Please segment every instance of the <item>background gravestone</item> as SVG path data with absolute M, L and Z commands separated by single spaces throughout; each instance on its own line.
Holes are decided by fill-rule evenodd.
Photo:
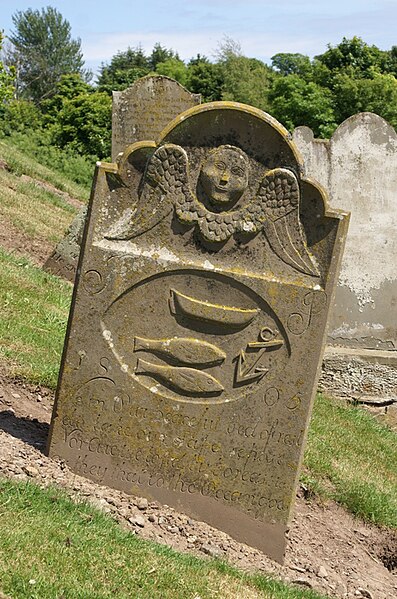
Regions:
M 43 267 L 46 271 L 66 279 L 73 283 L 75 278 L 80 252 L 83 235 L 87 212 L 87 206 L 83 206 L 74 218 L 64 238 L 59 241 L 55 249 L 46 261 Z
M 323 349 L 326 321 L 340 262 L 348 220 L 347 214 L 328 210 L 323 192 L 303 175 L 301 160 L 285 129 L 262 111 L 235 103 L 217 102 L 186 111 L 165 128 L 157 140 L 129 146 L 117 163 L 98 165 L 86 239 L 70 320 L 50 434 L 49 453 L 66 461 L 72 470 L 95 481 L 169 504 L 200 520 L 205 521 L 283 561 L 285 541 Z
M 145 139 L 151 139 L 156 140 L 163 128 L 179 114 L 200 103 L 201 94 L 193 94 L 173 79 L 163 76 L 147 76 L 138 80 L 125 91 L 113 91 L 112 132 L 112 160 L 116 159 L 118 154 L 124 151 L 129 144 Z
M 200 103 L 200 95 L 191 93 L 174 80 L 164 76 L 145 76 L 136 81 L 132 86 L 121 92 L 113 92 L 112 123 L 112 155 L 113 159 L 129 145 L 143 139 L 157 139 L 163 128 L 180 113 Z M 76 216 L 64 238 L 58 243 L 54 251 L 47 260 L 44 266 L 45 270 L 74 282 L 83 234 L 87 210 L 84 206 Z
M 347 395 L 368 403 L 389 402 L 397 399 L 397 321 L 396 316 L 397 294 L 397 203 L 396 199 L 397 177 L 397 136 L 395 131 L 383 118 L 371 113 L 363 113 L 352 116 L 340 125 L 329 141 L 314 139 L 313 134 L 306 126 L 295 129 L 293 137 L 305 160 L 307 174 L 316 178 L 329 192 L 331 205 L 351 211 L 351 221 L 334 304 L 331 313 L 327 349 L 322 380 L 322 386 L 336 394 Z

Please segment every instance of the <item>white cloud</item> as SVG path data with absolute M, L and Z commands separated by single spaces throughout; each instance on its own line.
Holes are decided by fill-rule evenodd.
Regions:
M 269 35 L 268 33 L 244 34 L 236 36 L 231 33 L 218 33 L 202 31 L 196 33 L 168 32 L 154 32 L 148 33 L 136 32 L 96 35 L 85 39 L 82 44 L 85 60 L 89 62 L 107 62 L 119 51 L 124 51 L 129 46 L 134 48 L 140 45 L 146 53 L 150 53 L 155 43 L 159 42 L 165 47 L 174 49 L 183 60 L 187 60 L 200 53 L 212 58 L 219 45 L 227 35 L 240 43 L 244 54 L 248 56 L 259 58 L 263 60 L 269 60 L 271 56 L 278 52 L 299 52 L 307 54 L 311 54 L 325 50 L 325 45 L 317 38 L 310 36 L 304 37 L 301 32 L 295 35 L 285 36 L 281 40 L 279 35 L 275 33 Z

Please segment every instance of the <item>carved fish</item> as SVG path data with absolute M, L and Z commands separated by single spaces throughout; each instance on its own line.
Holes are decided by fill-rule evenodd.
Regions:
M 225 360 L 226 354 L 216 346 L 204 341 L 193 338 L 177 338 L 177 337 L 166 339 L 149 339 L 138 337 L 134 337 L 134 351 L 145 351 L 162 354 L 185 364 L 208 366 L 219 364 Z
M 193 394 L 218 394 L 222 392 L 224 388 L 217 379 L 210 375 L 199 370 L 191 368 L 167 366 L 151 363 L 138 358 L 137 366 L 135 370 L 136 374 L 150 375 L 158 378 L 179 392 Z
M 239 308 L 231 306 L 214 304 L 187 296 L 171 288 L 171 297 L 170 304 L 172 313 L 181 315 L 215 324 L 236 327 L 247 326 L 255 317 L 259 312 L 259 308 L 251 309 Z

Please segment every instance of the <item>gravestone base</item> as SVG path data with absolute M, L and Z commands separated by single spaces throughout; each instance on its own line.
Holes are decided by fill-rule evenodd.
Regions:
M 338 398 L 347 399 L 369 407 L 374 414 L 384 415 L 383 420 L 388 423 L 388 412 L 393 413 L 393 404 L 397 404 L 397 352 L 393 351 L 327 346 L 324 355 L 321 375 L 319 383 L 319 390 Z M 395 426 L 393 417 L 389 422 Z

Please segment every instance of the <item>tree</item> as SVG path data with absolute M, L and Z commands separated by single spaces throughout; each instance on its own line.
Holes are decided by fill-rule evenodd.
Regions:
M 314 58 L 326 67 L 335 75 L 342 72 L 352 77 L 372 78 L 375 73 L 379 73 L 384 70 L 387 60 L 387 53 L 381 50 L 374 45 L 370 46 L 364 42 L 361 38 L 355 36 L 350 40 L 344 37 L 341 43 L 334 47 L 328 44 L 328 51 Z
M 201 94 L 203 102 L 217 101 L 222 99 L 222 88 L 224 83 L 224 79 L 221 65 L 212 63 L 204 56 L 199 55 L 194 59 L 190 60 L 188 65 L 186 85 L 191 92 Z
M 113 56 L 109 64 L 102 64 L 98 78 L 97 83 L 99 91 L 103 91 L 109 94 L 114 90 L 124 90 L 135 82 L 134 81 L 146 75 L 150 72 L 150 65 L 149 61 L 140 45 L 135 48 L 128 47 L 126 51 L 120 52 Z
M 392 126 L 397 127 L 397 80 L 392 74 L 376 74 L 372 79 L 352 78 L 344 74 L 340 74 L 335 80 L 334 91 L 335 111 L 338 122 L 341 122 L 350 116 L 359 112 L 363 112 L 367 111 L 375 113 L 387 120 Z
M 170 59 L 179 59 L 178 54 L 171 49 L 164 48 L 160 43 L 156 43 L 153 48 L 152 52 L 148 60 L 148 65 L 151 71 L 155 71 L 158 64 L 166 61 Z
M 82 78 L 79 74 L 69 74 L 67 75 L 62 75 L 58 83 L 57 84 L 56 93 L 52 98 L 42 101 L 40 107 L 45 125 L 49 126 L 57 120 L 59 111 L 63 108 L 65 101 L 70 100 L 80 95 L 90 93 L 95 90 L 86 82 Z
M 110 157 L 111 148 L 111 123 L 112 101 L 108 94 L 101 92 L 84 93 L 64 101 L 63 105 L 57 114 L 56 121 L 51 129 L 53 140 L 57 146 L 71 148 L 80 154 L 94 156 L 101 159 Z
M 15 88 L 14 86 L 15 78 L 15 68 L 9 68 L 0 61 L 0 106 L 13 97 Z M 3 41 L 3 34 L 0 30 L 0 50 L 1 52 Z
M 187 77 L 187 68 L 184 62 L 178 58 L 170 58 L 163 62 L 158 63 L 156 67 L 156 73 L 162 75 L 167 76 L 174 79 L 183 85 L 187 84 L 186 83 Z
M 287 127 L 291 131 L 296 127 L 302 125 L 310 126 L 316 136 L 327 137 L 332 133 L 336 126 L 335 118 L 333 108 L 332 93 L 327 89 L 321 87 L 315 83 L 310 81 L 306 81 L 297 75 L 289 75 L 285 77 L 280 77 L 275 81 L 269 97 L 272 106 L 271 113 Z
M 223 80 L 222 93 L 222 99 L 246 103 L 264 110 L 268 110 L 269 105 L 267 95 L 274 77 L 273 70 L 259 60 L 254 58 L 248 58 L 243 56 L 239 44 L 227 38 L 218 51 L 218 56 L 219 64 L 222 69 Z
M 15 30 L 10 37 L 13 47 L 14 59 L 18 65 L 18 88 L 23 97 L 30 99 L 39 104 L 43 100 L 52 96 L 56 93 L 57 83 L 63 74 L 79 73 L 85 77 L 89 78 L 89 73 L 82 68 L 84 64 L 81 49 L 81 43 L 79 39 L 75 40 L 71 39 L 71 26 L 54 7 L 49 6 L 40 11 L 29 9 L 16 12 L 12 17 Z
M 312 68 L 311 62 L 308 56 L 297 53 L 278 53 L 271 58 L 272 62 L 272 67 L 278 71 L 281 75 L 286 76 L 293 74 L 296 74 L 305 77 L 311 72 Z

